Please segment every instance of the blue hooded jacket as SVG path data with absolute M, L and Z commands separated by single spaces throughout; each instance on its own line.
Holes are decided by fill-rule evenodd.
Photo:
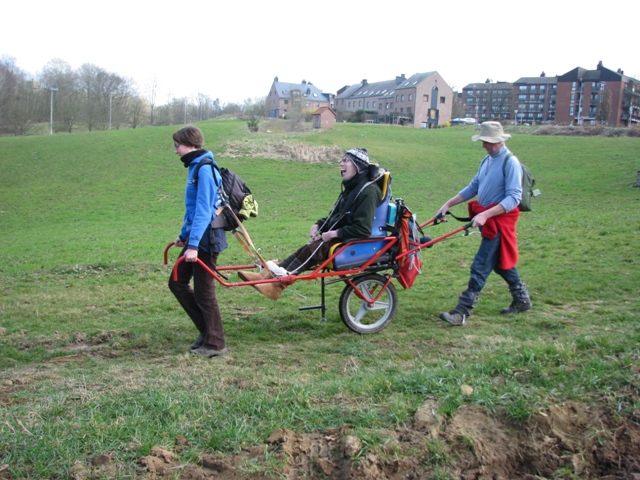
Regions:
M 211 223 L 216 216 L 215 212 L 221 205 L 221 199 L 218 193 L 218 186 L 223 180 L 216 169 L 203 167 L 199 170 L 197 186 L 194 182 L 193 177 L 196 167 L 200 161 L 206 158 L 214 161 L 214 154 L 209 151 L 203 151 L 203 154 L 195 158 L 189 163 L 185 193 L 185 212 L 183 224 L 180 235 L 181 239 L 187 242 L 187 248 L 197 249 L 207 252 L 219 252 L 227 248 L 225 232 L 221 229 L 212 229 L 210 239 L 208 234 Z

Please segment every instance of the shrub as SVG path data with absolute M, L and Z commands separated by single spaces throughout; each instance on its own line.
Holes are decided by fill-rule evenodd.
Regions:
M 256 117 L 252 116 L 247 122 L 248 128 L 250 132 L 254 133 L 258 132 L 259 128 L 259 121 Z

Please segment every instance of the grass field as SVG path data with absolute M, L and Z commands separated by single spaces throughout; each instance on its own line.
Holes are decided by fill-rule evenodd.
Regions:
M 511 301 L 502 279 L 492 275 L 466 328 L 454 328 L 437 319 L 438 312 L 451 309 L 465 286 L 479 235 L 457 236 L 422 252 L 423 272 L 409 291 L 398 286 L 399 308 L 393 323 L 379 334 L 358 336 L 341 324 L 337 305 L 342 285 L 327 288 L 327 322 L 321 322 L 317 311 L 299 312 L 298 307 L 318 303 L 319 282 L 296 282 L 276 304 L 249 288 L 218 288 L 230 355 L 212 360 L 193 358 L 187 351 L 196 331 L 166 287 L 171 266 L 162 265 L 162 250 L 180 232 L 186 171 L 172 149 L 172 126 L 132 130 L 0 139 L 0 223 L 4 237 L 0 257 L 0 478 L 491 478 L 592 478 L 640 473 L 637 454 L 640 450 L 639 287 L 640 189 L 634 187 L 640 164 L 640 139 L 540 136 L 527 129 L 513 130 L 508 146 L 534 172 L 542 195 L 519 222 L 520 272 L 532 295 L 534 309 L 516 317 L 503 317 L 497 312 Z M 333 147 L 367 147 L 372 158 L 393 173 L 393 197 L 401 197 L 423 222 L 469 181 L 484 153 L 471 139 L 473 127 L 425 130 L 383 126 L 339 124 L 331 131 L 290 134 L 263 130 L 252 136 L 242 121 L 215 121 L 199 124 L 218 162 L 244 177 L 260 204 L 260 216 L 245 223 L 265 258 L 282 258 L 306 241 L 309 225 L 326 214 L 339 192 L 338 156 L 333 164 L 274 158 L 272 144 L 300 145 L 301 151 Z M 230 248 L 221 256 L 222 264 L 248 263 L 246 255 L 230 236 Z M 458 226 L 452 222 L 425 231 L 434 237 Z

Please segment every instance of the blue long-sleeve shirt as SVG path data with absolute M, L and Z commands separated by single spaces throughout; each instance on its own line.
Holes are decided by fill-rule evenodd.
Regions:
M 194 159 L 189 163 L 185 192 L 185 213 L 180 238 L 186 241 L 188 248 L 199 249 L 209 251 L 209 238 L 203 238 L 216 214 L 215 210 L 221 206 L 221 200 L 218 194 L 218 186 L 222 181 L 221 177 L 217 170 L 207 166 L 202 167 L 198 172 L 197 187 L 193 179 L 196 167 L 200 161 L 206 158 L 214 160 L 213 152 L 207 151 L 202 155 Z M 224 242 L 222 250 L 227 247 L 224 232 L 220 229 L 213 230 L 221 230 L 221 238 L 215 243 Z M 221 251 L 220 247 L 216 248 L 212 245 L 215 251 Z
M 484 207 L 498 203 L 508 212 L 518 206 L 522 197 L 522 169 L 520 163 L 516 157 L 512 155 L 507 162 L 503 173 L 504 159 L 510 151 L 503 145 L 500 149 L 484 158 L 480 165 L 477 173 L 467 186 L 458 193 L 467 201 L 477 195 L 479 204 Z

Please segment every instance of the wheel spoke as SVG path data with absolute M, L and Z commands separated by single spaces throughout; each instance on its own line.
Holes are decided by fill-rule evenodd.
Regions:
M 367 306 L 366 302 L 362 301 L 360 306 L 355 315 L 353 319 L 355 323 L 361 324 L 361 321 L 365 316 L 369 310 Z

